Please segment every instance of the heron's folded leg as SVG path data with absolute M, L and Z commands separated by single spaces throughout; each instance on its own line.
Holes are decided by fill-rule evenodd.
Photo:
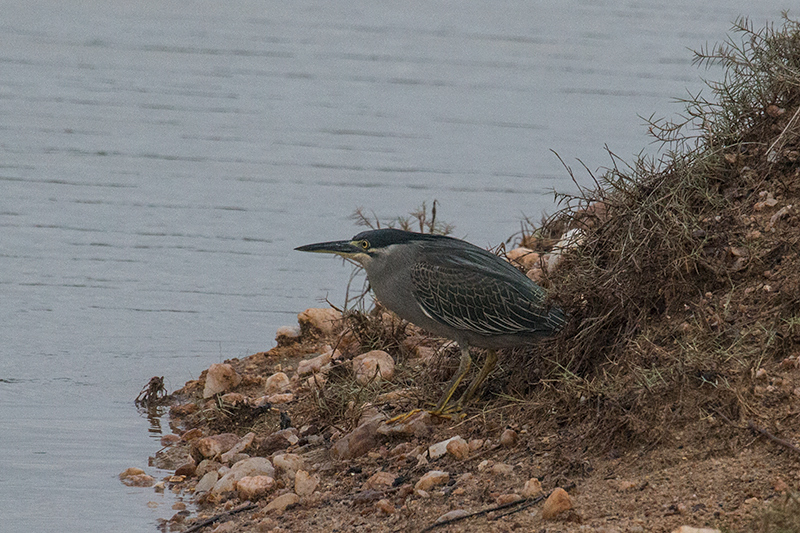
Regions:
M 461 347 L 461 355 L 459 367 L 456 373 L 451 380 L 435 408 L 431 411 L 431 414 L 438 415 L 446 414 L 448 410 L 447 407 L 455 391 L 463 380 L 466 375 L 469 371 L 471 364 L 471 358 L 469 354 L 469 347 L 465 345 Z
M 457 410 L 463 410 L 468 404 L 477 390 L 495 367 L 498 360 L 496 350 L 489 350 L 486 357 L 484 364 L 479 373 L 472 381 L 466 390 L 459 399 L 456 405 Z

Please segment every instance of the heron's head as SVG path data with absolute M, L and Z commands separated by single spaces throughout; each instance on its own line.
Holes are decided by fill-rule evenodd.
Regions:
M 358 234 L 350 240 L 324 242 L 306 245 L 294 248 L 299 251 L 336 254 L 356 261 L 366 268 L 372 261 L 386 257 L 403 246 L 412 244 L 416 241 L 430 239 L 431 235 L 410 232 L 388 228 L 366 231 Z

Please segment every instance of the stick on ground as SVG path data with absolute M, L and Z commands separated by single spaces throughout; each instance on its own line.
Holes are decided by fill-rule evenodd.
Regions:
M 223 513 L 211 517 L 191 526 L 191 527 L 185 530 L 184 533 L 191 533 L 196 532 L 208 525 L 209 525 L 238 513 L 253 509 L 259 506 L 255 504 L 252 503 L 246 504 Z

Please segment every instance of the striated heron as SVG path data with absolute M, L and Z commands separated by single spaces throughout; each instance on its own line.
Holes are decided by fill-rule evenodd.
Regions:
M 463 409 L 497 363 L 496 349 L 517 346 L 556 332 L 565 324 L 564 314 L 559 308 L 546 306 L 546 291 L 506 261 L 490 252 L 462 240 L 440 235 L 416 233 L 393 229 L 379 229 L 360 233 L 351 240 L 316 243 L 295 248 L 300 251 L 336 254 L 357 261 L 365 270 L 371 287 L 380 303 L 402 318 L 436 335 L 456 341 L 461 351 L 460 366 L 432 413 L 441 414 L 449 412 L 448 405 L 454 393 L 471 367 L 470 346 L 489 349 L 484 365 L 457 402 L 454 411 Z

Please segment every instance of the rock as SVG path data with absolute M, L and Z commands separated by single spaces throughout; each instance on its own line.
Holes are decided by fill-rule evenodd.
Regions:
M 236 372 L 230 364 L 221 363 L 223 364 L 212 364 L 207 371 L 205 386 L 203 393 L 203 398 L 209 398 L 215 395 L 229 390 L 235 387 L 240 383 L 242 378 Z
M 407 442 L 402 442 L 390 450 L 388 456 L 393 458 L 396 457 L 401 460 L 405 460 L 415 447 L 411 442 L 405 441 Z
M 522 500 L 524 498 L 520 495 L 515 493 L 509 493 L 507 494 L 503 494 L 497 497 L 495 501 L 497 505 L 505 505 L 514 502 Z
M 789 491 L 789 486 L 781 477 L 777 477 L 773 484 L 773 491 L 783 493 Z
M 480 462 L 477 467 L 478 472 L 483 472 L 487 470 L 492 467 L 494 464 L 493 460 L 485 459 Z
M 594 229 L 609 218 L 608 211 L 608 205 L 604 202 L 600 201 L 591 203 L 587 208 L 581 209 L 574 213 L 572 223 L 578 228 L 584 230 Z
M 518 438 L 517 432 L 512 429 L 507 429 L 502 432 L 500 439 L 500 443 L 502 446 L 509 447 L 516 445 Z
M 672 533 L 721 533 L 721 530 L 713 528 L 697 528 L 685 525 L 672 531 Z
M 286 530 L 278 527 L 278 522 L 274 518 L 270 517 L 266 517 L 257 522 L 255 529 L 251 530 L 261 533 L 284 533 Z M 212 531 L 212 533 L 216 533 L 216 531 Z
M 258 448 L 260 454 L 267 455 L 271 454 L 277 451 L 284 450 L 291 445 L 297 444 L 299 441 L 298 432 L 296 428 L 288 428 L 286 429 L 274 432 L 263 439 L 259 445 Z
M 333 357 L 334 353 L 331 349 L 313 358 L 301 361 L 298 365 L 297 373 L 300 377 L 308 374 L 321 372 L 323 368 L 330 363 Z
M 533 268 L 540 260 L 540 255 L 532 250 L 524 247 L 518 247 L 507 252 L 506 257 L 511 261 L 520 264 L 526 270 Z
M 546 268 L 548 273 L 553 273 L 562 261 L 564 252 L 572 248 L 575 248 L 581 245 L 585 239 L 585 233 L 581 230 L 577 228 L 573 228 L 564 233 L 560 240 L 546 257 Z
M 422 476 L 419 481 L 415 485 L 414 489 L 428 492 L 431 488 L 445 484 L 449 481 L 449 473 L 437 470 L 431 470 Z
M 759 211 L 776 206 L 778 204 L 778 200 L 773 197 L 773 193 L 764 191 L 759 193 L 759 197 L 764 198 L 764 199 L 754 204 L 754 210 Z
M 232 521 L 228 522 L 225 522 L 218 525 L 214 528 L 213 533 L 237 533 L 237 525 Z
M 401 485 L 396 493 L 396 497 L 401 501 L 413 494 L 414 490 L 413 486 L 409 482 Z
M 306 381 L 306 385 L 309 389 L 314 390 L 321 390 L 324 386 L 327 380 L 326 375 L 321 373 L 312 374 Z
M 264 394 L 269 395 L 282 392 L 290 387 L 291 383 L 288 376 L 283 372 L 278 372 L 269 376 L 266 380 Z
M 473 453 L 477 451 L 482 447 L 484 443 L 484 439 L 471 439 L 469 442 L 469 453 Z
M 376 398 L 375 403 L 378 404 L 385 404 L 383 403 L 393 404 L 401 402 L 412 399 L 411 391 L 408 389 L 397 389 L 381 394 Z
M 239 499 L 254 501 L 263 497 L 274 487 L 275 481 L 272 477 L 264 475 L 259 475 L 255 476 L 246 476 L 240 479 L 236 484 L 236 488 Z
M 195 470 L 194 475 L 201 478 L 207 473 L 212 471 L 216 472 L 219 468 L 223 466 L 221 463 L 208 459 L 205 459 L 197 465 Z
M 287 493 L 273 499 L 265 508 L 266 512 L 274 511 L 280 513 L 290 506 L 298 503 L 300 499 L 298 495 L 293 493 Z
M 295 493 L 301 497 L 310 496 L 316 489 L 320 481 L 319 476 L 310 474 L 304 470 L 297 470 L 295 477 Z
M 214 486 L 219 479 L 219 474 L 215 471 L 208 471 L 200 480 L 195 487 L 195 493 L 206 492 L 210 491 Z
M 156 482 L 155 478 L 145 473 L 142 469 L 131 467 L 119 474 L 120 481 L 127 486 L 138 487 L 148 487 L 153 486 Z
M 420 410 L 407 418 L 390 424 L 385 422 L 378 427 L 377 432 L 382 435 L 391 437 L 402 436 L 409 436 L 424 437 L 428 435 L 432 432 L 432 418 L 429 412 L 424 410 Z
M 275 470 L 267 458 L 259 457 L 253 457 L 238 462 L 231 467 L 215 484 L 211 491 L 214 494 L 220 494 L 237 490 L 237 483 L 243 478 L 249 476 L 265 476 L 274 478 Z
M 277 329 L 275 339 L 279 346 L 285 346 L 299 341 L 301 336 L 301 328 L 298 326 L 282 326 Z
M 549 495 L 542 507 L 541 514 L 542 518 L 548 520 L 554 519 L 559 514 L 572 508 L 572 504 L 571 499 L 567 492 L 562 488 L 558 487 Z
M 452 442 L 457 439 L 461 439 L 461 436 L 455 436 L 448 439 L 434 444 L 428 447 L 428 453 L 431 460 L 437 459 L 441 457 L 447 453 L 447 446 Z
M 183 465 L 191 462 L 194 463 L 194 459 L 191 453 L 190 446 L 183 444 L 175 445 L 157 452 L 150 462 L 151 466 L 164 470 L 174 470 Z
M 230 456 L 230 458 L 228 462 L 228 464 L 234 464 L 241 461 L 248 459 L 252 456 L 246 453 L 237 453 L 235 454 Z
M 265 400 L 271 404 L 283 404 L 288 403 L 294 400 L 294 393 L 279 393 L 277 394 L 273 394 L 267 397 Z
M 394 374 L 395 363 L 391 356 L 386 352 L 381 350 L 373 350 L 353 358 L 352 362 L 357 381 L 363 385 L 373 382 L 378 382 L 382 380 L 391 380 Z
M 194 428 L 181 434 L 181 440 L 184 442 L 190 442 L 203 436 L 202 430 L 198 428 Z
M 295 477 L 297 471 L 302 469 L 306 466 L 303 458 L 295 454 L 287 453 L 285 454 L 278 454 L 274 456 L 272 462 L 277 472 L 287 478 L 292 479 Z
M 465 516 L 469 514 L 467 510 L 461 509 L 456 509 L 448 512 L 438 517 L 435 521 L 435 523 L 439 523 L 459 518 Z
M 227 393 L 220 396 L 220 400 L 225 404 L 234 406 L 241 404 L 247 405 L 249 402 L 249 398 L 241 393 L 231 392 L 232 393 Z
M 234 491 L 236 488 L 236 484 L 243 476 L 237 477 L 233 472 L 228 472 L 220 478 L 219 478 L 212 488 L 210 492 L 217 495 L 226 493 Z
M 619 492 L 623 492 L 628 491 L 638 486 L 637 482 L 632 481 L 628 480 L 618 480 L 616 483 L 616 488 Z
M 199 406 L 194 403 L 186 403 L 172 406 L 169 411 L 170 415 L 173 419 L 187 416 L 196 412 L 199 410 Z
M 395 512 L 395 508 L 393 504 L 386 499 L 382 499 L 375 503 L 376 509 L 386 515 L 390 515 Z
M 458 436 L 447 442 L 446 448 L 446 452 L 458 460 L 464 460 L 469 456 L 470 448 L 466 440 L 459 436 Z
M 526 498 L 532 498 L 537 497 L 543 494 L 543 489 L 540 481 L 536 478 L 530 478 L 525 484 L 522 490 L 522 496 Z
M 490 467 L 490 471 L 493 475 L 500 476 L 509 476 L 513 474 L 513 466 L 503 463 L 497 463 Z
M 133 476 L 138 475 L 144 474 L 146 472 L 145 471 L 139 468 L 135 467 L 130 467 L 124 471 L 119 474 L 119 478 L 122 479 Z
M 175 476 L 181 476 L 190 477 L 194 475 L 196 469 L 196 465 L 193 459 L 190 458 L 191 460 L 175 469 Z
M 255 433 L 251 432 L 243 437 L 233 446 L 227 451 L 221 455 L 221 459 L 223 463 L 229 463 L 233 457 L 241 452 L 251 445 L 255 437 Z
M 168 434 L 162 436 L 160 440 L 160 444 L 164 447 L 171 446 L 175 444 L 181 440 L 181 436 L 174 434 Z
M 342 316 L 341 312 L 331 308 L 309 308 L 302 312 L 298 316 L 298 322 L 302 329 L 309 328 L 325 336 L 331 336 L 338 330 L 341 323 Z
M 437 354 L 438 350 L 435 348 L 427 346 L 417 346 L 414 351 L 417 357 L 423 362 L 430 361 Z
M 269 459 L 264 457 L 252 457 L 237 462 L 232 466 L 231 471 L 237 474 L 239 479 L 246 476 L 264 476 L 275 477 L 275 469 Z
M 366 481 L 362 487 L 362 490 L 382 490 L 393 486 L 396 476 L 388 472 L 380 471 L 374 474 Z
M 228 451 L 240 441 L 238 435 L 231 433 L 224 433 L 198 439 L 193 444 L 193 449 L 203 457 L 216 457 Z
M 377 431 L 382 422 L 381 418 L 374 418 L 357 427 L 355 430 L 339 439 L 333 446 L 330 451 L 331 456 L 335 459 L 346 460 L 362 456 L 375 447 L 378 443 L 378 435 Z
M 375 502 L 381 499 L 384 495 L 384 491 L 378 491 L 369 489 L 371 490 L 360 491 L 353 497 L 352 504 L 355 506 Z

